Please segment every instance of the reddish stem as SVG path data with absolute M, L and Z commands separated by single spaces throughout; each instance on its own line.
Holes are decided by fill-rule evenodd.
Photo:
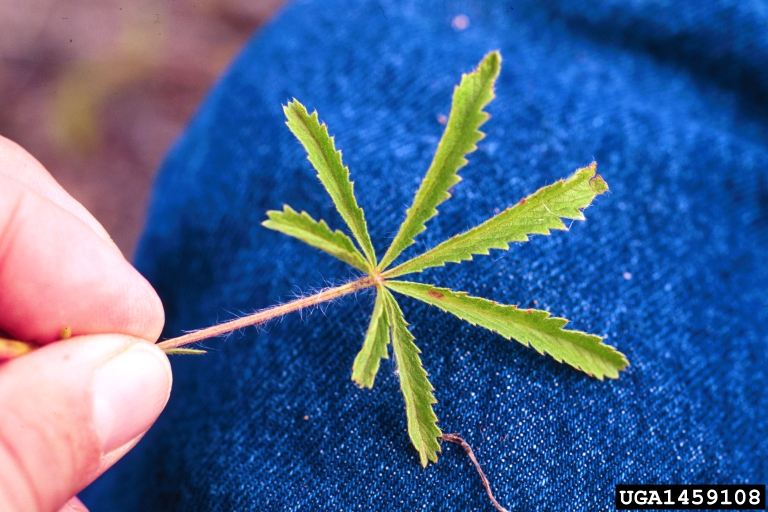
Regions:
M 491 490 L 489 482 L 476 458 L 472 449 L 468 443 L 457 434 L 452 434 L 442 433 L 442 440 L 461 445 L 471 460 L 479 474 L 486 492 L 496 509 L 500 512 L 510 512 L 498 503 Z
M 268 308 L 247 316 L 193 332 L 158 343 L 158 347 L 164 350 L 176 348 L 203 340 L 212 337 L 231 332 L 244 327 L 263 323 L 271 319 L 334 299 L 375 285 L 380 279 L 368 276 L 335 288 L 330 288 L 308 297 L 302 298 L 280 305 Z

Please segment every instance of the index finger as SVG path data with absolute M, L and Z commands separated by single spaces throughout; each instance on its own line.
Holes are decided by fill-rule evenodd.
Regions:
M 63 328 L 68 327 L 73 335 L 109 333 L 121 333 L 143 338 L 155 342 L 162 330 L 164 315 L 160 299 L 150 285 L 125 259 L 112 243 L 79 216 L 4 173 L 0 173 L 0 328 L 16 339 L 44 344 L 58 339 Z
M 27 186 L 35 192 L 69 212 L 89 226 L 94 232 L 117 248 L 109 235 L 100 222 L 93 217 L 84 206 L 67 193 L 64 189 L 51 175 L 39 161 L 18 144 L 0 135 L 0 173 L 14 179 Z

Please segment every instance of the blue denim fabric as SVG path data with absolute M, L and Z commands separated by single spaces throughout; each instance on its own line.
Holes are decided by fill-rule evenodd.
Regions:
M 260 225 L 267 211 L 288 204 L 342 229 L 343 223 L 284 121 L 281 106 L 294 96 L 322 116 L 343 153 L 380 256 L 391 240 L 429 163 L 443 129 L 437 116 L 449 113 L 453 85 L 490 50 L 500 49 L 504 60 L 486 133 L 448 200 L 405 256 L 412 256 L 475 224 L 595 159 L 611 190 L 586 211 L 588 221 L 471 262 L 429 270 L 413 278 L 524 307 L 537 307 L 571 319 L 574 328 L 605 335 L 632 363 L 617 381 L 600 382 L 538 353 L 408 298 L 400 299 L 440 402 L 435 407 L 443 432 L 460 432 L 473 447 L 501 503 L 515 510 L 612 510 L 615 483 L 767 483 L 768 474 L 768 6 L 764 1 L 726 0 L 695 2 L 605 0 L 541 2 L 324 0 L 293 2 L 253 39 L 211 93 L 163 165 L 156 182 L 149 217 L 136 262 L 161 295 L 167 313 L 166 338 L 209 325 L 354 277 L 355 272 L 331 257 Z M 458 446 L 445 444 L 438 463 L 422 470 L 407 436 L 405 412 L 392 359 L 383 363 L 373 391 L 357 389 L 349 378 L 372 308 L 372 293 L 363 292 L 323 306 L 311 314 L 291 314 L 263 329 L 247 328 L 223 340 L 208 340 L 209 355 L 173 357 L 175 388 L 165 413 L 136 449 L 81 496 L 93 510 L 492 510 L 474 468 Z M 469 28 L 457 32 L 450 22 L 459 13 L 469 17 Z

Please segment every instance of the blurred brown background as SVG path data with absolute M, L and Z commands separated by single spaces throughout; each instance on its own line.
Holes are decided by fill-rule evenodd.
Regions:
M 88 208 L 107 230 L 126 256 L 131 257 L 141 230 L 150 187 L 156 167 L 211 85 L 251 34 L 277 10 L 284 0 L 0 0 L 0 133 L 22 145 L 38 159 L 71 194 Z

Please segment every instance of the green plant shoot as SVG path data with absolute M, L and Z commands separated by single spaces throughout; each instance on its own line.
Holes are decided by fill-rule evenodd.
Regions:
M 282 211 L 270 211 L 263 226 L 294 237 L 343 261 L 367 274 L 357 289 L 374 286 L 377 294 L 370 323 L 352 369 L 352 380 L 362 388 L 372 388 L 382 359 L 388 358 L 390 344 L 396 363 L 406 410 L 408 433 L 423 466 L 436 461 L 441 436 L 433 406 L 437 402 L 413 337 L 393 292 L 420 300 L 471 323 L 526 345 L 599 379 L 616 377 L 628 364 L 624 355 L 604 343 L 599 336 L 564 328 L 568 321 L 540 310 L 522 309 L 432 285 L 392 279 L 429 268 L 472 259 L 474 255 L 488 255 L 490 249 L 508 250 L 510 242 L 525 242 L 533 234 L 549 235 L 552 230 L 566 230 L 562 219 L 585 220 L 581 210 L 588 207 L 596 196 L 608 190 L 607 184 L 596 172 L 596 163 L 578 170 L 570 177 L 543 188 L 474 228 L 451 238 L 420 255 L 392 267 L 398 257 L 426 227 L 426 222 L 437 214 L 437 207 L 450 197 L 449 189 L 461 180 L 457 172 L 467 163 L 466 156 L 477 148 L 476 143 L 485 136 L 478 128 L 490 117 L 483 109 L 494 97 L 494 85 L 500 71 L 501 57 L 497 51 L 484 56 L 476 71 L 464 75 L 454 91 L 451 112 L 435 155 L 400 228 L 381 261 L 377 261 L 362 209 L 358 205 L 348 171 L 325 125 L 320 123 L 316 111 L 310 115 L 305 107 L 295 99 L 284 107 L 288 126 L 307 151 L 308 158 L 353 236 L 354 241 L 340 231 L 332 231 L 324 221 L 316 221 L 305 212 L 299 213 L 286 205 Z

